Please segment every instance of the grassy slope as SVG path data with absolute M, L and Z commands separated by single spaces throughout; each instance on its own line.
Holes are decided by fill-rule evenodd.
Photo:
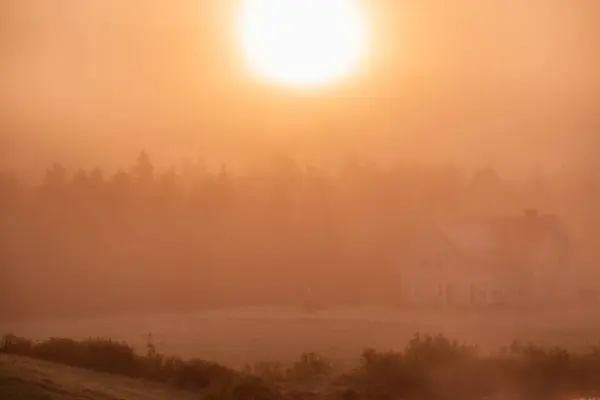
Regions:
M 161 385 L 142 381 L 88 371 L 36 360 L 0 354 L 0 399 L 23 400 L 123 400 L 178 400 L 197 399 L 198 395 L 165 387 Z

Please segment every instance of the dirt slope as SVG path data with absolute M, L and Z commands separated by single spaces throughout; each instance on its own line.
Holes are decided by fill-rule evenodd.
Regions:
M 83 370 L 45 362 L 0 354 L 0 399 L 13 400 L 134 400 L 196 400 L 200 397 L 191 393 L 180 391 L 157 384 Z

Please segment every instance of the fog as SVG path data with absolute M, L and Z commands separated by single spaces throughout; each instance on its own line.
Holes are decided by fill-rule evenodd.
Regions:
M 600 195 L 596 156 L 600 141 L 600 6 L 593 0 L 500 1 L 364 1 L 371 39 L 364 61 L 349 79 L 319 88 L 299 89 L 270 85 L 251 73 L 241 55 L 235 25 L 237 1 L 216 1 L 21 0 L 0 2 L 0 262 L 0 320 L 124 313 L 175 312 L 254 306 L 286 306 L 300 313 L 367 306 L 406 309 L 505 306 L 512 310 L 523 307 L 587 309 L 596 305 L 597 247 Z
M 119 313 L 175 312 L 250 306 L 283 306 L 312 313 L 322 309 L 373 306 L 408 308 L 471 307 L 566 307 L 572 309 L 595 307 L 598 249 L 598 177 L 592 170 L 530 175 L 508 179 L 489 167 L 470 172 L 455 164 L 398 162 L 390 167 L 359 158 L 350 159 L 334 174 L 286 155 L 257 158 L 238 170 L 225 165 L 213 167 L 200 160 L 167 169 L 156 167 L 148 153 L 142 153 L 125 168 L 114 173 L 99 169 L 69 169 L 54 163 L 35 184 L 6 173 L 0 179 L 2 229 L 0 239 L 3 278 L 0 304 L 3 318 L 56 317 Z
M 600 393 L 597 340 L 600 266 L 600 4 L 597 0 L 361 0 L 369 38 L 365 54 L 349 76 L 314 87 L 276 85 L 252 70 L 243 55 L 237 16 L 242 0 L 0 0 L 0 338 L 0 397 L 30 389 L 67 395 L 58 372 L 57 363 L 141 379 L 139 386 L 176 387 L 207 398 L 345 398 L 467 399 L 590 398 Z M 446 338 L 465 340 L 480 347 L 465 345 Z
M 369 18 L 372 39 L 369 53 L 359 71 L 348 81 L 321 90 L 299 91 L 270 86 L 248 73 L 235 36 L 236 1 L 128 1 L 25 0 L 1 2 L 2 11 L 1 113 L 3 163 L 23 171 L 40 170 L 51 161 L 90 166 L 123 165 L 142 148 L 151 151 L 160 162 L 169 163 L 199 156 L 232 162 L 276 149 L 285 150 L 320 163 L 338 161 L 351 152 L 387 160 L 404 157 L 439 160 L 446 159 L 524 167 L 591 161 L 599 126 L 598 107 L 600 88 L 600 8 L 595 1 L 537 1 L 441 2 L 363 1 Z

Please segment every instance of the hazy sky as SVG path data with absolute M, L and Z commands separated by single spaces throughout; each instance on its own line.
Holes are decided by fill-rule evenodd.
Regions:
M 371 49 L 361 69 L 350 81 L 319 91 L 301 93 L 270 86 L 250 75 L 244 64 L 235 34 L 236 0 L 52 0 L 0 0 L 0 102 L 1 150 L 10 162 L 22 165 L 47 162 L 54 158 L 97 164 L 125 161 L 135 149 L 146 147 L 165 160 L 200 154 L 216 158 L 245 156 L 275 148 L 287 148 L 307 157 L 332 158 L 360 150 L 368 156 L 400 157 L 407 154 L 430 158 L 451 157 L 497 162 L 533 159 L 542 163 L 579 159 L 597 147 L 600 130 L 600 3 L 596 0 L 446 0 L 363 0 L 372 30 Z

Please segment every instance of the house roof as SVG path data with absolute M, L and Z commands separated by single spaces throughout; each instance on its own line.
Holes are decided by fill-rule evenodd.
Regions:
M 550 243 L 558 245 L 566 243 L 568 236 L 558 217 L 551 215 L 526 215 L 520 216 L 474 218 L 456 220 L 436 225 L 436 229 L 457 249 L 464 251 L 474 251 L 478 250 L 489 251 L 496 251 L 500 250 L 511 251 L 528 248 L 533 248 L 545 243 Z
M 451 254 L 463 264 L 479 268 L 484 264 L 499 266 L 503 269 L 518 268 L 533 261 L 543 247 L 550 248 L 552 252 L 565 252 L 569 248 L 568 236 L 558 217 L 551 215 L 540 215 L 528 213 L 524 215 L 510 216 L 495 216 L 460 218 L 433 225 L 423 230 L 415 242 L 417 252 L 422 252 L 417 248 L 425 246 L 430 254 L 433 247 L 438 249 L 443 246 L 445 255 Z
M 468 220 L 466 221 L 456 221 L 439 224 L 436 228 L 452 246 L 458 250 L 467 251 L 487 251 L 495 249 L 500 245 L 495 227 L 487 221 L 479 220 Z

